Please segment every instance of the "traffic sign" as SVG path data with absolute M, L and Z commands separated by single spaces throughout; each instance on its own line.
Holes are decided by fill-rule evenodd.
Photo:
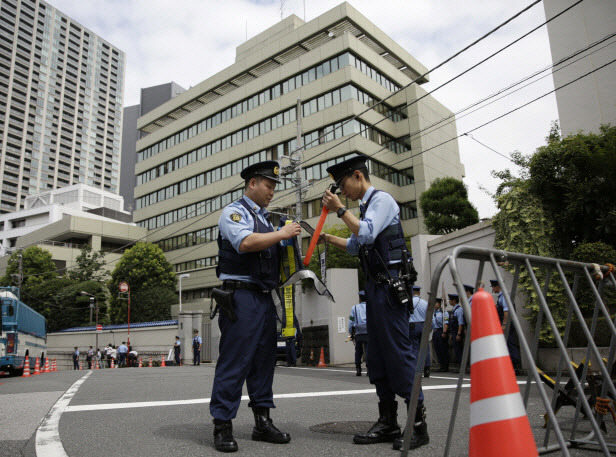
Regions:
M 119 287 L 120 292 L 125 293 L 129 291 L 129 286 L 127 282 L 120 282 Z
M 96 326 L 96 332 L 98 333 L 102 333 L 102 324 L 101 326 L 100 324 Z

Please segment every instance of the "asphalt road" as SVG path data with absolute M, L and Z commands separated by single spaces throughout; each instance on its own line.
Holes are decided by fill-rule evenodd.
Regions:
M 166 457 L 180 455 L 208 456 L 219 455 L 213 448 L 213 427 L 209 413 L 209 403 L 215 366 L 205 364 L 201 366 L 56 372 L 29 378 L 0 378 L 0 456 L 74 457 L 129 456 Z M 322 433 L 310 430 L 329 423 L 361 422 L 354 428 L 365 426 L 377 418 L 377 398 L 366 376 L 356 377 L 352 368 L 295 368 L 277 367 L 274 389 L 276 408 L 272 413 L 275 425 L 292 435 L 291 444 L 279 445 L 250 441 L 254 421 L 247 400 L 243 400 L 233 430 L 241 450 L 236 455 L 257 456 L 352 456 L 400 455 L 386 443 L 368 446 L 353 445 L 351 434 Z M 430 444 L 409 454 L 431 456 L 443 454 L 455 390 L 456 374 L 434 374 L 424 381 Z M 458 412 L 451 456 L 467 455 L 469 420 L 469 388 L 463 387 Z M 529 418 L 538 442 L 542 443 L 543 407 L 536 390 L 532 387 L 529 405 Z M 566 435 L 571 426 L 574 408 L 566 407 L 558 415 Z M 576 449 L 570 455 L 599 455 L 593 451 Z M 591 430 L 588 421 L 582 421 L 579 430 Z M 405 414 L 400 406 L 399 422 L 404 423 Z M 608 423 L 609 430 L 612 436 L 615 430 L 614 423 Z

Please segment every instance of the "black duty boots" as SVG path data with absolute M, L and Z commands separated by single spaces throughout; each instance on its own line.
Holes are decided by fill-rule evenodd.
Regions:
M 290 442 L 291 439 L 289 434 L 282 432 L 275 427 L 270 417 L 270 409 L 263 407 L 252 407 L 255 419 L 255 426 L 253 429 L 252 440 L 257 441 L 263 441 L 271 443 L 283 444 Z
M 429 378 L 430 376 L 430 367 L 425 367 L 424 370 L 424 374 L 422 375 L 426 378 Z
M 400 428 L 397 422 L 397 402 L 393 401 L 382 401 L 378 403 L 379 411 L 379 418 L 375 424 L 370 429 L 367 433 L 354 435 L 353 442 L 357 444 L 370 444 L 382 442 L 391 442 L 400 436 Z
M 237 442 L 234 440 L 232 432 L 232 424 L 230 420 L 226 421 L 214 419 L 214 441 L 216 450 L 222 452 L 236 452 L 238 448 Z
M 356 365 L 356 376 L 361 376 L 362 374 L 362 370 L 361 365 Z
M 427 432 L 427 424 L 425 420 L 426 416 L 425 412 L 426 410 L 424 405 L 422 405 L 417 407 L 413 428 L 413 433 L 410 442 L 409 450 L 412 450 L 429 443 L 429 436 Z M 393 443 L 393 450 L 401 450 L 403 446 L 403 435 L 400 435 Z

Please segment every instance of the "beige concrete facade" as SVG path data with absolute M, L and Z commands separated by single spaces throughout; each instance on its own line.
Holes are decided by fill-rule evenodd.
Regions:
M 280 160 L 282 167 L 288 164 L 275 147 L 296 138 L 297 123 L 293 121 L 264 130 L 249 139 L 228 144 L 219 151 L 171 171 L 171 162 L 219 140 L 257 123 L 262 123 L 284 111 L 295 107 L 298 99 L 307 104 L 317 98 L 332 99 L 330 103 L 302 118 L 302 129 L 306 137 L 316 130 L 321 137 L 324 127 L 349 121 L 356 116 L 366 127 L 377 123 L 375 134 L 363 135 L 344 134 L 304 150 L 303 169 L 326 162 L 356 152 L 364 153 L 385 170 L 380 177 L 373 173 L 372 182 L 375 187 L 390 192 L 403 208 L 402 224 L 406 233 L 412 235 L 425 232 L 423 220 L 417 209 L 418 196 L 438 177 L 451 176 L 460 179 L 465 175 L 456 140 L 439 145 L 457 135 L 453 113 L 416 84 L 403 88 L 428 70 L 421 63 L 346 2 L 307 23 L 293 15 L 238 46 L 234 64 L 141 117 L 137 127 L 148 134 L 137 142 L 138 155 L 143 154 L 135 169 L 139 184 L 135 190 L 136 209 L 133 216 L 136 223 L 149 228 L 148 241 L 157 242 L 217 226 L 220 210 L 169 215 L 178 209 L 244 187 L 238 169 L 190 190 L 179 191 L 168 198 L 159 196 L 186 179 L 209 172 L 263 150 L 266 158 Z M 188 272 L 192 276 L 184 280 L 182 290 L 188 292 L 185 301 L 207 297 L 210 288 L 218 283 L 213 266 L 195 268 L 186 262 L 215 257 L 218 251 L 215 240 L 166 250 L 166 255 L 178 272 Z M 271 91 L 271 99 L 234 115 L 215 126 L 193 131 L 191 127 L 218 113 L 264 91 Z M 295 190 L 283 185 L 269 207 L 273 210 L 283 212 L 295 203 Z M 308 205 L 319 200 L 330 179 L 325 176 L 312 179 L 304 200 Z M 385 105 L 392 111 L 407 106 L 401 119 L 390 119 L 370 107 L 375 101 L 387 98 Z M 284 82 L 317 66 L 323 67 L 321 77 L 317 68 L 313 79 L 303 79 L 300 86 L 284 92 Z M 356 95 L 336 102 L 336 90 L 344 91 L 348 85 L 370 96 L 369 102 Z M 139 183 L 139 178 L 156 167 L 167 168 L 165 172 Z M 174 134 L 179 138 L 154 153 L 149 152 Z M 447 118 L 452 122 L 437 130 L 428 129 L 432 124 Z M 315 226 L 318 213 L 312 211 L 303 218 Z M 397 174 L 401 171 L 414 179 L 401 185 Z M 403 149 L 395 151 L 385 145 L 393 143 L 403 145 Z M 339 223 L 338 219 L 330 216 L 325 226 Z M 154 203 L 147 201 L 153 192 L 159 192 Z M 341 56 L 351 53 L 350 64 Z M 427 74 L 417 82 L 422 83 L 428 80 Z M 333 71 L 335 60 L 340 67 Z
M 18 238 L 16 248 L 21 248 L 33 245 L 38 245 L 52 254 L 52 259 L 59 268 L 72 268 L 75 264 L 75 260 L 81 254 L 80 245 L 89 243 L 95 251 L 102 249 L 108 253 L 105 258 L 106 264 L 105 268 L 109 271 L 113 269 L 124 251 L 121 247 L 145 239 L 147 230 L 133 224 L 71 215 L 66 214 L 64 218 Z M 6 268 L 10 256 L 0 257 L 0 269 Z

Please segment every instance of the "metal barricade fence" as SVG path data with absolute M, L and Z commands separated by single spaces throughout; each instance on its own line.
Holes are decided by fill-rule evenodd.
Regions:
M 509 317 L 504 333 L 506 340 L 512 322 L 519 337 L 520 350 L 529 362 L 528 373 L 523 393 L 524 405 L 528 412 L 530 389 L 534 381 L 549 420 L 543 438 L 537 447 L 540 454 L 561 451 L 562 455 L 569 456 L 569 448 L 587 445 L 598 447 L 605 457 L 610 455 L 609 448 L 616 449 L 616 444 L 607 442 L 601 431 L 603 415 L 596 415 L 586 395 L 585 390 L 589 362 L 584 364 L 581 374 L 576 373 L 567 350 L 573 316 L 578 320 L 586 341 L 585 361 L 596 360 L 601 376 L 600 397 L 616 399 L 616 390 L 611 376 L 616 350 L 616 327 L 610 316 L 602 295 L 605 287 L 616 289 L 616 280 L 613 273 L 596 284 L 590 273 L 596 271 L 596 265 L 470 246 L 459 246 L 447 257 L 440 262 L 432 274 L 426 317 L 426 321 L 431 323 L 441 275 L 448 266 L 460 299 L 468 326 L 444 452 L 445 457 L 449 455 L 455 428 L 456 418 L 465 370 L 469 356 L 471 311 L 460 274 L 459 260 L 477 262 L 475 286 L 480 283 L 486 263 L 491 267 L 501 289 L 509 310 Z M 544 318 L 548 323 L 558 348 L 559 360 L 551 398 L 542 381 L 536 362 L 540 331 Z M 522 268 L 526 271 L 539 301 L 539 310 L 532 340 L 529 344 L 522 330 L 520 312 L 514 305 Z M 572 421 L 566 424 L 571 428 L 570 436 L 566 438 L 554 412 L 563 381 L 567 375 L 577 394 L 576 407 Z M 561 337 L 548 303 L 547 294 L 552 277 L 559 277 L 569 303 L 564 333 Z M 422 370 L 417 369 L 415 376 L 405 431 L 402 452 L 403 457 L 408 455 L 409 445 L 422 378 Z M 604 317 L 610 333 L 609 355 L 606 363 L 602 363 L 602 358 L 593 339 L 600 314 Z M 589 330 L 576 298 L 581 287 L 588 287 L 596 302 Z M 431 325 L 424 325 L 418 360 L 425 360 Z M 500 265 L 506 265 L 514 270 L 511 291 L 507 290 Z M 584 436 L 579 436 L 580 411 L 588 418 L 592 430 Z M 543 284 L 537 277 L 536 269 L 544 272 Z M 556 443 L 549 443 L 552 429 L 556 438 Z M 604 266 L 600 268 L 604 273 L 608 268 Z

